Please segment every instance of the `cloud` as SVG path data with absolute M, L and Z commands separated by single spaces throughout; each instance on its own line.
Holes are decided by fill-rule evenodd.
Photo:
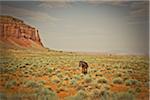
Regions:
M 149 12 L 149 7 L 148 3 L 150 2 L 144 1 L 134 1 L 136 2 L 132 2 L 130 5 L 130 9 L 129 14 L 127 17 L 131 20 L 129 20 L 129 24 L 137 24 L 144 23 L 144 24 L 148 22 Z
M 3 14 L 8 15 L 6 14 L 13 16 L 20 17 L 24 17 L 37 21 L 47 21 L 48 20 L 53 21 L 57 21 L 62 19 L 51 16 L 47 13 L 45 13 L 43 12 L 30 10 L 23 8 L 12 7 L 7 5 L 2 5 L 1 8 L 1 14 Z
M 124 8 L 126 11 L 126 15 L 124 17 L 126 20 L 127 18 L 128 24 L 135 24 L 133 25 L 138 24 L 144 24 L 148 22 L 149 12 L 149 2 L 147 1 L 123 1 L 121 2 L 117 2 L 115 3 L 114 1 L 113 5 L 116 6 L 120 7 L 124 7 Z
M 63 1 L 59 0 L 61 1 L 57 0 L 59 1 L 55 0 L 57 1 L 41 1 L 39 5 L 37 6 L 42 7 L 46 9 L 55 8 L 66 8 L 71 7 L 71 2 L 67 1 L 68 0 L 65 1 L 61 0 Z
M 127 6 L 128 4 L 128 2 L 126 1 L 118 0 L 112 1 L 114 0 L 103 0 L 99 1 L 95 0 L 87 0 L 88 3 L 92 5 L 97 5 L 95 6 L 103 4 L 104 5 L 120 6 Z
M 106 5 L 110 6 L 121 7 L 119 8 L 124 7 L 126 9 L 128 9 L 128 15 L 126 16 L 125 17 L 129 19 L 129 23 L 135 23 L 133 22 L 138 23 L 143 23 L 143 22 L 145 23 L 149 15 L 148 11 L 149 9 L 149 1 L 135 1 L 123 0 L 125 1 L 121 0 L 114 0 L 116 1 L 110 0 L 103 0 L 99 1 L 95 0 L 87 0 L 87 1 L 89 4 L 98 6 L 99 5 Z
M 150 2 L 145 1 L 141 2 L 143 1 L 139 2 L 140 1 L 136 2 L 133 2 L 130 6 L 131 11 L 130 12 L 131 17 L 144 17 L 148 16 L 148 11 L 149 13 L 148 9 L 149 11 L 149 7 L 148 3 Z
M 147 9 L 141 8 L 140 9 L 134 10 L 130 12 L 131 17 L 143 17 L 147 15 Z

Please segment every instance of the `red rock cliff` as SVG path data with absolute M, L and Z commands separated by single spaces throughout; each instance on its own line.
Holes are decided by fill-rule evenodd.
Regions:
M 23 21 L 13 17 L 9 16 L 0 16 L 0 40 L 4 41 L 11 42 L 11 44 L 15 44 L 14 43 L 20 46 L 25 47 L 33 47 L 31 46 L 35 45 L 39 47 L 43 47 L 43 45 L 40 39 L 39 33 L 38 30 L 33 27 L 30 26 L 24 23 Z

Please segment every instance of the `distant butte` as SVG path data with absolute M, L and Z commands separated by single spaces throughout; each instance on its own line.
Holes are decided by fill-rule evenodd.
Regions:
M 0 16 L 0 40 L 1 44 L 5 44 L 17 46 L 25 48 L 44 48 L 44 47 L 41 41 L 38 30 L 36 28 L 32 27 L 31 26 L 24 23 L 25 22 L 21 20 L 10 16 Z

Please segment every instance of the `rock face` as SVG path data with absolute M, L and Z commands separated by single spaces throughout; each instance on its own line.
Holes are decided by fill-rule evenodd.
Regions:
M 9 16 L 0 16 L 0 40 L 3 41 L 7 42 L 8 43 L 18 45 L 22 47 L 43 47 L 43 45 L 40 38 L 38 30 L 33 27 L 30 26 L 24 23 L 23 21 L 13 17 Z

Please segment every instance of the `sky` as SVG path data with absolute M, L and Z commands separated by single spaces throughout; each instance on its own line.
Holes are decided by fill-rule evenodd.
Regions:
M 87 0 L 79 1 L 81 0 L 76 1 L 72 0 L 63 1 L 63 0 L 59 1 L 55 1 L 1 1 L 1 15 L 8 15 L 24 20 L 24 22 L 35 27 L 39 30 L 41 39 L 45 47 L 47 47 L 51 49 L 67 51 L 103 52 L 119 53 L 144 54 L 148 54 L 149 48 L 149 10 L 149 2 L 147 1 L 103 1 Z

